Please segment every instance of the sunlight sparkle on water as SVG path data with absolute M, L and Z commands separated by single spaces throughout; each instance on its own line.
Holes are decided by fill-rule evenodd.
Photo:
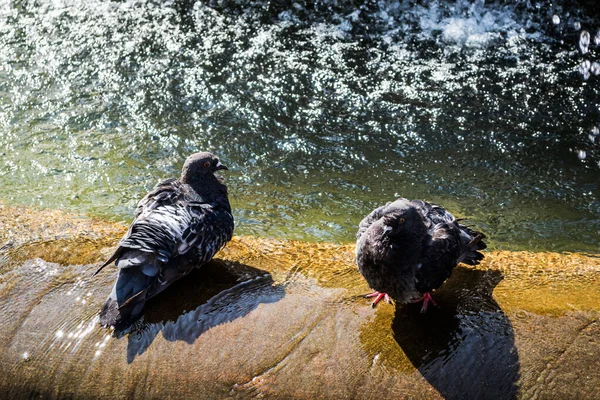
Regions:
M 353 3 L 327 0 L 308 7 L 302 2 L 265 8 L 258 2 L 196 2 L 185 11 L 176 2 L 71 0 L 66 7 L 50 0 L 7 5 L 9 18 L 0 19 L 0 71 L 5 77 L 0 112 L 2 157 L 0 177 L 7 202 L 58 209 L 129 222 L 139 200 L 157 181 L 177 175 L 186 156 L 199 149 L 213 150 L 231 167 L 225 175 L 239 225 L 235 228 L 239 234 L 306 240 L 350 241 L 364 212 L 395 193 L 416 198 L 457 199 L 457 206 L 507 246 L 531 246 L 541 250 L 566 240 L 575 248 L 597 248 L 599 237 L 581 238 L 580 220 L 593 229 L 594 209 L 578 190 L 579 185 L 596 185 L 588 173 L 567 167 L 576 160 L 578 168 L 596 168 L 600 152 L 595 148 L 577 147 L 569 143 L 575 116 L 596 110 L 597 45 L 600 39 L 593 15 L 574 25 L 581 12 L 572 6 L 550 7 L 543 13 L 516 2 L 437 0 L 429 2 L 373 2 L 356 7 Z M 510 227 L 497 225 L 491 205 L 512 202 L 525 206 L 503 214 Z M 85 307 L 91 301 L 76 286 L 68 293 Z M 519 192 L 511 194 L 503 188 L 518 180 Z M 555 222 L 564 218 L 572 223 L 561 229 Z M 537 211 L 566 200 L 566 206 Z M 588 80 L 570 79 L 574 70 Z M 457 166 L 474 171 L 469 179 Z M 586 159 L 578 161 L 579 150 L 586 150 Z M 309 225 L 323 226 L 321 230 L 307 231 Z M 530 156 L 540 146 L 539 158 Z M 265 204 L 278 209 L 270 214 Z M 48 264 L 44 276 L 55 268 Z M 579 125 L 579 134 L 590 129 Z
M 580 64 L 579 69 L 579 71 L 582 75 L 584 80 L 585 80 L 589 79 L 590 75 L 591 62 L 589 60 L 585 60 Z

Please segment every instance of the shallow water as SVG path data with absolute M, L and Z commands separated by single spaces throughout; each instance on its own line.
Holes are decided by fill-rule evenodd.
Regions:
M 437 201 L 487 234 L 492 248 L 597 252 L 600 241 L 600 94 L 600 22 L 592 10 L 568 7 L 560 2 L 465 2 L 434 1 L 425 3 L 381 1 L 356 5 L 352 2 L 291 2 L 276 6 L 261 1 L 151 1 L 43 0 L 37 2 L 1 1 L 0 12 L 0 177 L 2 201 L 98 215 L 128 222 L 138 199 L 160 179 L 177 174 L 186 155 L 201 149 L 213 150 L 230 168 L 226 175 L 237 220 L 236 233 L 317 241 L 351 242 L 360 219 L 375 206 L 399 196 Z
M 92 276 L 123 233 L 125 226 L 73 217 L 62 213 L 31 210 L 18 224 L 11 220 L 3 225 L 27 235 L 13 235 L 27 243 L 0 247 L 0 348 L 0 392 L 11 398 L 167 397 L 189 398 L 201 393 L 212 398 L 396 398 L 437 399 L 488 398 L 492 399 L 539 398 L 593 398 L 600 378 L 585 372 L 600 365 L 598 285 L 600 281 L 600 258 L 577 254 L 489 251 L 480 266 L 458 266 L 450 278 L 434 295 L 437 304 L 421 315 L 419 304 L 393 305 L 383 302 L 374 310 L 362 295 L 369 289 L 354 264 L 354 246 L 236 236 L 214 261 L 191 273 L 148 302 L 142 316 L 125 335 L 100 327 L 96 315 L 114 282 L 116 271 L 112 267 Z M 50 225 L 43 233 L 62 239 L 31 240 L 29 233 L 50 220 L 56 220 L 64 226 Z

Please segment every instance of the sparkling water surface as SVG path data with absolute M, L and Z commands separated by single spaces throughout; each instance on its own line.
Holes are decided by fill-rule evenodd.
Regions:
M 129 223 L 137 201 L 160 179 L 178 175 L 184 159 L 192 152 L 210 149 L 231 169 L 225 173 L 239 234 L 317 241 L 352 242 L 359 220 L 373 208 L 399 196 L 435 201 L 487 234 L 491 248 L 598 252 L 600 241 L 600 19 L 591 11 L 561 2 L 373 1 L 272 2 L 256 1 L 41 0 L 35 1 L 0 1 L 0 185 L 1 202 L 62 209 Z

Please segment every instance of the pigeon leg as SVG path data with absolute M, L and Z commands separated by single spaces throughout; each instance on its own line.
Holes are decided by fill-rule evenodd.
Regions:
M 389 297 L 388 294 L 376 291 L 372 293 L 364 296 L 367 298 L 375 297 L 375 299 L 371 305 L 373 309 L 374 308 L 375 308 L 378 302 L 383 298 L 389 303 L 391 302 Z
M 429 302 L 430 303 L 434 306 L 438 307 L 436 303 L 433 299 L 430 293 L 426 292 L 422 297 L 411 301 L 413 302 L 411 303 L 416 303 L 423 302 L 422 308 L 421 309 L 421 313 L 425 313 L 427 310 Z

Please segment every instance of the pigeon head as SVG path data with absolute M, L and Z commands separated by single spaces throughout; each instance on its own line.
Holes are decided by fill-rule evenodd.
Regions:
M 191 183 L 204 180 L 208 177 L 214 177 L 214 173 L 219 170 L 225 170 L 229 169 L 225 165 L 221 164 L 218 158 L 210 152 L 200 152 L 191 155 L 187 158 L 183 166 L 180 180 L 184 183 Z
M 382 217 L 383 231 L 384 236 L 394 237 L 414 234 L 420 228 L 419 224 L 422 225 L 422 221 L 417 211 L 413 208 L 406 209 L 396 209 Z

